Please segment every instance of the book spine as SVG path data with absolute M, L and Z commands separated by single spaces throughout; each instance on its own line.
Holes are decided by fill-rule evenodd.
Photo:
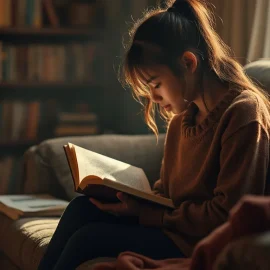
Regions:
M 10 27 L 12 24 L 12 1 L 10 0 L 5 0 L 5 26 Z
M 3 44 L 1 40 L 0 42 L 0 81 L 3 81 L 3 60 L 4 56 L 3 49 Z
M 41 28 L 42 26 L 42 0 L 34 0 L 34 7 L 33 22 L 33 26 L 37 28 Z
M 9 192 L 9 187 L 11 174 L 13 163 L 14 162 L 12 157 L 8 156 L 10 157 L 6 157 L 3 161 L 2 159 L 2 166 L 3 170 L 1 172 L 2 179 L 0 189 L 0 194 L 8 194 Z
M 29 26 L 33 26 L 34 9 L 34 0 L 26 0 L 26 25 Z
M 6 26 L 5 19 L 5 0 L 0 0 L 0 27 Z
M 40 112 L 40 103 L 37 101 L 33 101 L 28 104 L 28 111 L 26 135 L 26 139 L 29 140 L 33 140 L 37 139 L 38 124 L 39 120 Z
M 27 4 L 26 1 L 28 0 L 18 0 L 17 4 L 16 13 L 17 13 L 16 16 L 17 20 L 16 18 L 16 25 L 19 26 L 25 26 L 26 24 L 26 8 Z

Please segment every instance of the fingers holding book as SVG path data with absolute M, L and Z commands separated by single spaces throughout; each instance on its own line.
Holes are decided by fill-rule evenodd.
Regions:
M 89 199 L 96 207 L 103 211 L 105 211 L 113 214 L 117 216 L 139 216 L 140 210 L 142 206 L 142 203 L 128 195 L 118 191 L 117 196 L 118 200 L 119 198 L 119 202 L 115 203 L 105 203 L 92 198 Z

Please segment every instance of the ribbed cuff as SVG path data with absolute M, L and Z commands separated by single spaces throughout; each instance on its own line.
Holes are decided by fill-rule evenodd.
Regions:
M 150 205 L 147 205 L 143 207 L 143 209 L 140 214 L 139 219 L 139 223 L 142 225 L 156 227 L 162 227 L 163 223 L 163 218 L 165 209 Z

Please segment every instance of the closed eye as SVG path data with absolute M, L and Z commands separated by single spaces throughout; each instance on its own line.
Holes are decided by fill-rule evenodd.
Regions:
M 156 89 L 160 88 L 161 84 L 162 83 L 158 83 L 155 87 L 155 89 Z

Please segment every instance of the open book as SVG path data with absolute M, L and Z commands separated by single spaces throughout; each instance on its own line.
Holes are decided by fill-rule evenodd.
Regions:
M 63 200 L 57 199 L 47 194 L 40 194 L 36 195 L 0 195 L 0 212 L 4 214 L 14 220 L 15 220 L 21 217 L 26 217 L 47 216 L 45 217 L 52 216 L 61 216 L 61 215 L 68 204 L 68 202 Z
M 174 208 L 172 200 L 153 194 L 147 178 L 143 170 L 131 165 L 85 149 L 70 143 L 68 143 L 64 148 L 73 179 L 75 191 L 97 199 L 109 202 L 114 202 L 118 201 L 116 194 L 118 191 L 126 193 L 141 199 L 146 200 L 152 203 L 156 203 L 167 207 Z

